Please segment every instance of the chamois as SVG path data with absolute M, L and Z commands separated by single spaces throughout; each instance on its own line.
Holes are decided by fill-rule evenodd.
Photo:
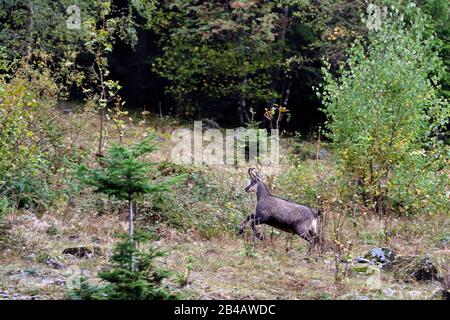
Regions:
M 248 173 L 251 179 L 250 184 L 244 188 L 245 192 L 256 192 L 257 200 L 255 213 L 249 214 L 241 224 L 239 230 L 240 236 L 244 231 L 245 226 L 250 222 L 254 233 L 259 239 L 263 239 L 256 229 L 256 225 L 261 224 L 266 224 L 283 231 L 298 235 L 309 243 L 309 253 L 314 247 L 317 240 L 318 217 L 320 213 L 308 206 L 298 204 L 288 200 L 272 195 L 266 186 L 263 182 L 261 177 L 254 168 L 249 168 Z

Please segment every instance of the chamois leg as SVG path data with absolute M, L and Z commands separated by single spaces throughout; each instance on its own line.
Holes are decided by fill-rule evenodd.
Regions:
M 290 240 L 289 238 L 286 242 L 286 249 L 285 247 L 286 252 L 289 252 L 291 250 L 292 246 L 293 239 L 294 235 L 294 233 L 291 233 L 290 236 Z M 289 242 L 289 246 L 288 244 Z
M 259 240 L 263 240 L 263 236 L 258 231 L 256 227 L 256 225 L 261 224 L 261 221 L 254 213 L 247 216 L 240 225 L 239 228 L 239 235 L 242 235 L 248 224 L 250 221 L 253 232 L 253 233 Z
M 317 233 L 311 230 L 310 232 L 310 236 L 312 240 L 312 242 L 310 250 L 311 252 L 317 244 L 319 240 L 319 237 Z
M 247 216 L 240 225 L 239 228 L 239 235 L 242 235 L 247 226 L 247 225 L 250 220 L 255 218 L 255 214 L 251 214 Z
M 256 214 L 255 216 L 252 220 L 251 218 L 251 224 L 254 235 L 260 240 L 262 240 L 264 239 L 262 235 L 260 234 L 256 228 L 256 224 L 257 225 L 261 223 L 260 218 L 256 217 Z
M 314 242 L 313 237 L 312 238 L 309 231 L 304 229 L 305 228 L 297 227 L 295 229 L 296 234 L 300 236 L 301 238 L 305 240 L 309 243 L 309 247 L 308 252 L 309 254 L 311 252 L 314 246 Z

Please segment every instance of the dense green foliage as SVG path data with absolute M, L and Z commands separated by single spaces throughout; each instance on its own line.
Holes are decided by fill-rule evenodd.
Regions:
M 299 86 L 298 80 L 303 76 L 308 85 L 314 82 L 319 70 L 315 64 L 318 56 L 326 53 L 327 47 L 336 45 L 335 39 L 330 42 L 329 36 L 334 30 L 339 19 L 330 21 L 328 10 L 339 16 L 341 12 L 339 5 L 329 2 L 323 4 L 323 10 L 317 10 L 315 4 L 303 0 L 267 1 L 232 1 L 212 3 L 193 0 L 168 0 L 161 3 L 148 19 L 148 26 L 157 33 L 163 54 L 154 60 L 153 67 L 163 77 L 168 80 L 167 93 L 177 101 L 178 114 L 186 117 L 195 116 L 210 115 L 214 118 L 220 118 L 220 110 L 210 112 L 210 108 L 220 109 L 217 103 L 225 104 L 226 110 L 232 110 L 241 125 L 250 122 L 250 107 L 261 110 L 261 106 L 268 109 L 275 104 L 284 107 L 288 106 L 292 89 Z M 339 42 L 348 45 L 356 33 L 350 29 L 358 27 L 356 23 L 349 27 L 348 35 L 339 35 Z M 345 19 L 358 20 L 363 5 L 359 4 L 356 10 L 345 10 Z M 342 61 L 343 56 L 337 53 L 334 61 Z M 316 31 L 311 29 L 321 25 Z M 257 118 L 262 118 L 263 112 Z
M 423 16 L 416 11 L 405 22 L 392 12 L 379 30 L 369 33 L 368 43 L 357 42 L 350 51 L 346 68 L 340 67 L 340 78 L 335 78 L 328 69 L 324 69 L 325 81 L 322 96 L 326 112 L 329 118 L 328 127 L 332 139 L 339 148 L 343 178 L 349 181 L 357 178 L 362 196 L 381 213 L 391 209 L 415 213 L 422 211 L 432 212 L 441 211 L 448 211 L 448 201 L 444 191 L 449 179 L 444 171 L 449 151 L 440 137 L 450 117 L 450 109 L 447 101 L 439 98 L 438 82 L 443 73 L 443 66 L 433 45 L 433 38 L 428 34 Z
M 428 0 L 424 1 L 418 1 L 418 4 L 426 14 L 428 14 L 430 18 L 429 23 L 439 39 L 440 55 L 446 68 L 446 72 L 441 80 L 442 84 L 442 90 L 446 98 L 450 99 L 450 75 L 449 71 L 450 65 L 450 39 L 449 8 L 450 10 L 449 2 L 445 0 Z
M 324 118 L 317 110 L 321 103 L 309 88 L 321 82 L 320 59 L 325 56 L 331 63 L 334 70 L 347 59 L 346 50 L 354 40 L 364 38 L 367 33 L 367 27 L 360 17 L 368 12 L 367 2 L 360 0 L 320 1 L 320 5 L 310 0 L 204 2 L 195 0 L 135 0 L 127 2 L 113 1 L 65 1 L 5 0 L 0 2 L 0 36 L 1 50 L 11 63 L 21 58 L 36 66 L 43 64 L 52 71 L 53 80 L 60 85 L 59 95 L 74 94 L 88 98 L 90 107 L 98 111 L 101 118 L 105 118 L 104 109 L 126 96 L 127 103 L 139 108 L 143 105 L 159 113 L 158 101 L 162 101 L 162 113 L 176 114 L 182 118 L 208 117 L 226 124 L 243 124 L 250 121 L 250 107 L 257 111 L 255 120 L 264 120 L 264 108 L 270 109 L 274 102 L 292 111 L 283 121 L 294 119 L 283 126 L 292 131 L 300 128 L 309 130 Z M 448 70 L 448 0 L 417 0 L 417 5 L 430 15 L 429 25 L 436 31 L 442 47 L 441 56 Z M 73 16 L 68 9 L 73 4 L 80 8 L 81 20 L 80 29 L 68 29 L 67 24 Z M 370 2 L 389 11 L 392 5 L 405 8 L 407 0 L 377 0 Z M 133 48 L 139 44 L 138 54 L 122 55 L 124 42 Z M 99 153 L 102 153 L 107 128 L 99 128 Z M 448 95 L 448 71 L 442 80 L 443 92 Z M 124 76 L 127 67 L 133 68 L 133 76 Z M 118 85 L 117 76 L 121 79 L 133 78 L 133 88 L 129 79 Z M 155 90 L 150 96 L 146 90 L 150 87 Z M 260 124 L 269 127 L 268 121 Z M 145 25 L 151 32 L 143 31 Z
M 107 122 L 110 115 L 120 127 L 120 141 L 123 135 L 123 120 L 117 120 L 127 112 L 120 111 L 125 102 L 119 94 L 123 88 L 111 73 L 114 48 L 126 45 L 136 46 L 142 16 L 146 21 L 146 26 L 157 38 L 158 53 L 147 55 L 147 62 L 153 61 L 153 70 L 167 81 L 167 93 L 177 103 L 174 108 L 181 117 L 202 117 L 204 108 L 214 118 L 232 117 L 249 126 L 273 126 L 276 110 L 290 111 L 282 121 L 293 120 L 298 126 L 298 112 L 310 113 L 307 108 L 297 108 L 289 97 L 300 86 L 308 87 L 319 82 L 319 59 L 324 56 L 331 62 L 325 80 L 330 83 L 340 65 L 343 80 L 335 79 L 335 94 L 346 91 L 345 100 L 337 99 L 343 110 L 334 103 L 327 111 L 341 131 L 331 128 L 333 139 L 340 143 L 345 135 L 358 137 L 351 150 L 344 149 L 350 165 L 358 172 L 354 174 L 366 182 L 363 192 L 371 202 L 389 190 L 396 207 L 410 207 L 403 202 L 419 202 L 411 190 L 424 196 L 446 183 L 426 176 L 436 172 L 441 172 L 445 151 L 445 101 L 439 102 L 439 95 L 448 95 L 448 2 L 441 0 L 416 1 L 418 6 L 430 17 L 423 17 L 420 28 L 425 43 L 415 35 L 403 34 L 404 30 L 398 25 L 380 32 L 392 32 L 384 41 L 377 33 L 368 33 L 366 22 L 359 17 L 369 10 L 363 1 L 322 1 L 319 7 L 312 1 L 291 0 L 279 1 L 230 1 L 215 3 L 192 0 L 135 0 L 125 5 L 110 1 L 4 1 L 0 2 L 1 48 L 0 52 L 1 86 L 1 111 L 0 194 L 12 203 L 28 207 L 39 202 L 48 203 L 54 192 L 50 190 L 54 174 L 63 174 L 70 168 L 74 149 L 61 140 L 63 131 L 53 110 L 58 100 L 77 87 L 85 99 L 84 110 L 99 115 L 98 156 L 103 156 L 103 147 L 109 136 Z M 417 9 L 401 1 L 387 0 L 373 2 L 391 12 L 394 5 L 400 7 L 408 25 Z M 375 99 L 371 90 L 386 90 L 391 78 L 409 83 L 409 91 L 399 84 L 390 97 L 384 95 Z M 67 22 L 71 15 L 66 9 L 75 3 L 81 10 L 80 30 L 67 28 Z M 398 107 L 399 113 L 411 113 L 389 137 L 397 116 L 375 118 L 371 112 L 395 113 Z M 392 50 L 391 59 L 373 52 L 369 61 L 364 61 L 363 45 L 369 46 L 369 50 Z M 365 63 L 369 69 L 353 68 L 362 82 L 351 84 L 352 74 L 343 63 L 349 55 L 348 67 Z M 353 118 L 361 116 L 371 121 L 374 126 L 353 130 Z M 359 162 L 360 154 L 368 155 L 368 149 L 372 148 L 371 163 Z M 300 89 L 301 97 L 311 101 L 306 90 Z M 427 126 L 424 117 L 432 117 L 433 128 Z M 436 73 L 431 82 L 424 81 L 431 73 Z M 437 51 L 445 66 L 438 66 Z M 356 39 L 357 46 L 346 51 Z M 372 104 L 379 104 L 384 108 L 371 108 Z M 438 174 L 438 180 L 445 179 L 445 174 Z M 359 123 L 372 123 L 364 118 Z M 409 93 L 414 93 L 414 99 L 410 101 Z M 374 85 L 364 87 L 366 81 Z
M 68 87 L 75 83 L 81 87 L 85 78 L 89 78 L 88 66 L 80 62 L 80 56 L 88 54 L 94 54 L 93 49 L 99 43 L 108 43 L 104 49 L 111 52 L 114 38 L 119 37 L 132 44 L 136 43 L 135 25 L 130 16 L 130 10 L 121 10 L 112 7 L 112 1 L 78 1 L 64 0 L 60 1 L 44 0 L 32 0 L 20 1 L 2 0 L 0 4 L 0 36 L 1 50 L 6 56 L 9 61 L 25 60 L 39 69 L 44 65 L 51 70 L 54 82 L 61 84 L 59 94 L 66 94 Z M 80 9 L 80 27 L 73 29 L 68 27 L 68 22 L 76 16 L 68 9 L 75 4 Z

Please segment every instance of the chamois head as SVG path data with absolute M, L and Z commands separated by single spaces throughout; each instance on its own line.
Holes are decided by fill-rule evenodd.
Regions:
M 250 178 L 251 179 L 249 184 L 244 188 L 245 192 L 256 192 L 257 190 L 257 186 L 259 181 L 262 181 L 262 179 L 260 175 L 258 173 L 255 168 L 250 168 L 248 171 Z

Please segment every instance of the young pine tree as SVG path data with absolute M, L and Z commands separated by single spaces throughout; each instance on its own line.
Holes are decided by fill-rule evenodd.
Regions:
M 109 148 L 105 157 L 99 158 L 99 168 L 89 168 L 82 164 L 78 169 L 79 178 L 86 184 L 95 187 L 95 192 L 103 193 L 107 195 L 123 201 L 127 201 L 129 208 L 129 233 L 130 241 L 133 242 L 134 232 L 134 222 L 133 201 L 139 196 L 156 192 L 168 191 L 170 186 L 182 177 L 177 177 L 157 183 L 152 182 L 150 176 L 151 168 L 154 163 L 142 160 L 143 156 L 156 150 L 157 143 L 152 143 L 155 135 L 151 135 L 140 142 L 130 146 L 118 145 L 114 144 Z M 133 269 L 133 260 L 131 263 L 131 269 Z
M 109 272 L 100 272 L 98 276 L 109 283 L 105 286 L 95 287 L 89 285 L 86 280 L 82 281 L 79 289 L 75 290 L 70 294 L 87 299 L 164 299 L 174 297 L 167 290 L 161 287 L 161 282 L 167 275 L 166 271 L 154 268 L 152 262 L 154 258 L 161 256 L 162 252 L 150 248 L 148 252 L 143 252 L 136 249 L 135 240 L 143 241 L 142 236 L 135 237 L 133 220 L 134 222 L 133 202 L 140 196 L 151 193 L 165 191 L 182 177 L 180 176 L 156 183 L 151 180 L 151 168 L 154 163 L 144 161 L 142 157 L 156 149 L 156 144 L 152 142 L 155 136 L 151 135 L 140 142 L 130 146 L 118 145 L 113 145 L 107 150 L 105 157 L 99 158 L 99 165 L 96 169 L 81 165 L 78 169 L 78 174 L 82 182 L 95 188 L 95 192 L 99 192 L 123 201 L 127 201 L 129 208 L 129 240 L 120 242 L 115 246 L 113 254 L 110 260 L 112 268 Z

